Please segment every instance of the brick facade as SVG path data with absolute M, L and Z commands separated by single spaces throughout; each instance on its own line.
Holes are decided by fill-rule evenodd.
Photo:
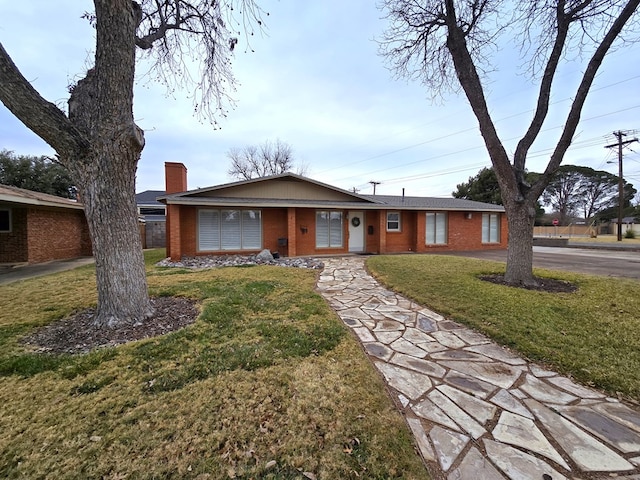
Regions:
M 507 245 L 507 229 L 506 216 L 501 214 L 500 243 L 482 244 L 482 213 L 474 213 L 469 219 L 464 212 L 447 212 L 448 216 L 447 243 L 442 245 L 427 245 L 425 241 L 426 235 L 426 212 L 416 211 L 401 211 L 401 232 L 386 232 L 386 211 L 367 211 L 365 215 L 365 252 L 379 254 L 416 252 L 420 253 L 492 249 L 505 249 Z M 348 253 L 349 238 L 347 212 L 343 210 L 343 246 L 339 248 L 316 248 L 316 209 L 302 208 L 263 208 L 262 213 L 262 247 L 278 253 L 282 256 L 299 256 L 341 254 Z M 197 238 L 197 218 L 198 206 L 169 205 L 172 227 L 167 244 L 169 256 L 177 261 L 183 256 L 191 256 L 215 254 L 238 254 L 255 253 L 259 251 L 198 251 Z
M 33 207 L 11 206 L 11 232 L 5 233 L 0 233 L 0 263 L 36 263 L 92 255 L 91 244 L 86 221 L 83 210 L 48 207 Z
M 267 191 L 257 189 L 254 193 L 265 195 L 264 206 L 260 206 L 260 197 L 235 198 L 232 191 L 234 187 L 224 185 L 225 192 L 216 196 L 215 187 L 210 191 L 187 192 L 189 200 L 186 204 L 167 202 L 167 255 L 177 261 L 183 256 L 218 254 L 255 253 L 260 250 L 224 251 L 198 251 L 198 208 L 248 209 L 261 211 L 262 225 L 262 247 L 285 256 L 298 256 L 344 254 L 349 253 L 349 211 L 358 211 L 363 213 L 364 243 L 364 252 L 377 254 L 419 252 L 419 253 L 468 250 L 503 249 L 507 248 L 507 224 L 505 214 L 492 205 L 486 205 L 487 212 L 500 215 L 500 231 L 499 242 L 486 244 L 482 242 L 482 223 L 483 211 L 451 210 L 435 209 L 447 214 L 447 242 L 440 245 L 426 245 L 426 213 L 432 210 L 417 207 L 405 208 L 383 208 L 374 202 L 362 198 L 334 200 L 336 193 L 327 185 L 327 206 L 322 205 L 323 201 L 311 196 L 296 203 L 320 203 L 314 207 L 294 206 L 268 207 L 275 200 Z M 320 210 L 341 211 L 343 218 L 343 242 L 340 248 L 316 248 L 316 212 Z M 186 168 L 181 163 L 170 163 L 166 164 L 166 195 L 187 193 Z M 387 213 L 391 211 L 400 213 L 400 231 L 387 231 Z M 296 177 L 301 184 L 307 181 L 314 193 L 318 191 L 316 184 L 301 177 Z M 243 192 L 251 193 L 251 182 L 239 182 Z M 275 199 L 279 202 L 295 204 L 296 199 Z M 485 204 L 472 203 L 474 208 L 485 208 Z M 212 198 L 225 200 L 220 203 L 209 203 Z M 198 205 L 198 196 L 202 198 L 202 205 Z M 246 206 L 247 199 L 251 200 L 251 206 Z

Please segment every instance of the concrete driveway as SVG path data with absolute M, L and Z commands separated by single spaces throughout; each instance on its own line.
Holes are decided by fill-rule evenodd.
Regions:
M 38 264 L 28 265 L 6 266 L 0 266 L 0 285 L 8 284 L 18 281 L 55 273 L 72 269 L 80 266 L 89 264 L 94 262 L 94 257 L 80 257 L 72 259 L 53 261 Z
M 556 270 L 561 270 L 598 275 L 622 277 L 640 279 L 640 252 L 634 251 L 625 251 L 601 249 L 564 248 L 533 246 L 534 267 Z M 506 262 L 506 250 L 498 251 L 458 252 L 454 255 Z

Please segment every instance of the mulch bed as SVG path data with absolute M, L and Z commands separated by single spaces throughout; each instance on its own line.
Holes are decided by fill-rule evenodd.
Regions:
M 140 325 L 124 325 L 117 328 L 102 328 L 94 325 L 95 308 L 84 310 L 43 327 L 21 340 L 24 344 L 34 347 L 37 352 L 42 353 L 65 354 L 83 354 L 98 348 L 111 347 L 129 342 L 166 334 L 178 330 L 195 322 L 199 313 L 196 301 L 190 299 L 177 297 L 161 297 L 150 299 L 155 314 Z
M 570 282 L 548 278 L 538 277 L 533 277 L 537 284 L 535 285 L 511 285 L 506 282 L 503 275 L 495 274 L 483 275 L 479 277 L 482 280 L 506 286 L 510 286 L 516 288 L 520 288 L 551 293 L 573 293 L 579 288 Z

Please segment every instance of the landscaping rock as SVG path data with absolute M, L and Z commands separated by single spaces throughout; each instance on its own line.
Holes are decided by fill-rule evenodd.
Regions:
M 274 260 L 274 257 L 268 249 L 263 249 L 260 253 L 256 255 L 256 260 L 262 262 L 270 262 Z
M 198 269 L 236 266 L 255 265 L 274 265 L 286 267 L 299 268 L 316 269 L 320 270 L 324 268 L 323 262 L 317 259 L 309 257 L 298 257 L 274 258 L 268 250 L 264 250 L 272 257 L 269 259 L 261 256 L 262 252 L 256 255 L 217 255 L 190 257 L 183 257 L 179 262 L 174 262 L 167 258 L 157 263 L 156 266 L 163 267 L 172 267 Z

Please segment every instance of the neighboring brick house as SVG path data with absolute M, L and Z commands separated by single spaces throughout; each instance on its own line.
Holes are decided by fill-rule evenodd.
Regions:
M 0 184 L 0 263 L 36 263 L 91 255 L 92 251 L 88 228 L 84 213 L 83 205 L 73 200 Z
M 503 206 L 451 198 L 413 197 L 378 195 L 360 195 L 290 173 L 187 191 L 187 169 L 182 163 L 166 162 L 166 194 L 157 199 L 167 205 L 167 255 L 176 261 L 183 256 L 235 253 L 253 253 L 265 248 L 284 256 L 359 253 L 435 252 L 492 249 L 505 249 L 507 245 L 507 224 Z

